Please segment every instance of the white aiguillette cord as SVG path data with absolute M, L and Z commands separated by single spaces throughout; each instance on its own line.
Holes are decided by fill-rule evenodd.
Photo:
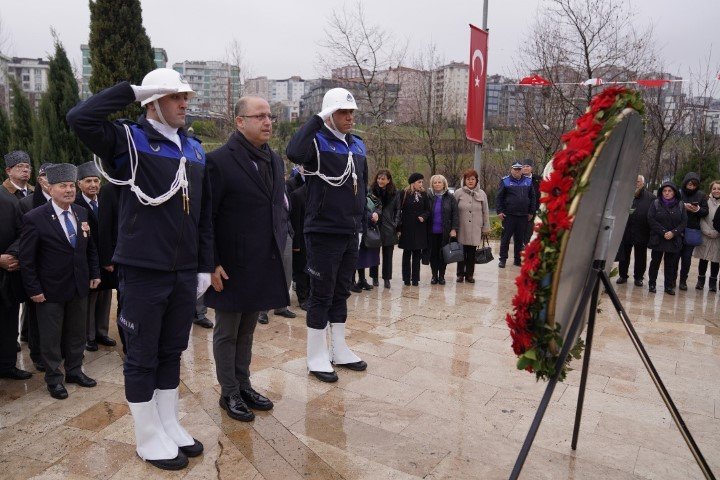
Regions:
M 317 176 L 330 185 L 334 187 L 339 187 L 343 185 L 351 175 L 353 179 L 353 186 L 355 194 L 357 195 L 357 174 L 356 174 L 352 151 L 348 151 L 348 160 L 344 171 L 340 176 L 334 177 L 327 176 L 320 172 L 321 168 L 321 158 L 316 138 L 313 142 L 316 150 L 318 165 L 317 171 L 309 171 L 306 166 L 304 173 L 306 175 Z
M 180 158 L 177 172 L 173 181 L 168 191 L 160 196 L 152 197 L 143 192 L 141 188 L 135 184 L 137 167 L 139 162 L 137 149 L 129 127 L 124 124 L 128 146 L 128 152 L 130 164 L 130 178 L 127 180 L 119 180 L 112 177 L 106 173 L 99 158 L 95 155 L 93 155 L 94 162 L 103 176 L 112 184 L 120 186 L 130 186 L 130 190 L 135 194 L 141 204 L 148 206 L 158 206 L 166 202 L 176 194 L 180 190 L 182 190 L 183 202 L 183 209 L 186 214 L 189 214 L 190 207 L 186 163 L 187 161 L 184 155 Z

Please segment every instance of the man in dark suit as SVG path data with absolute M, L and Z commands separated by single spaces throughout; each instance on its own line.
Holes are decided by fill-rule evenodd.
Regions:
M 53 398 L 65 399 L 69 395 L 63 384 L 63 375 L 59 367 L 64 358 L 65 382 L 77 384 L 82 387 L 94 387 L 96 382 L 82 372 L 82 365 L 85 342 L 85 322 L 89 289 L 97 287 L 100 281 L 99 264 L 95 246 L 90 236 L 87 210 L 74 204 L 77 168 L 69 163 L 50 166 L 46 171 L 47 179 L 50 186 L 51 201 L 25 215 L 20 243 L 20 263 L 23 282 L 27 294 L 36 305 L 40 336 L 41 353 L 46 370 L 45 375 L 48 390 Z
M 283 161 L 267 144 L 272 132 L 273 117 L 268 102 L 258 97 L 243 97 L 236 103 L 235 110 L 237 131 L 233 133 L 226 144 L 207 155 L 210 181 L 213 186 L 212 202 L 216 268 L 212 276 L 212 287 L 205 294 L 205 304 L 216 311 L 213 341 L 213 349 L 217 375 L 221 388 L 220 406 L 227 411 L 230 417 L 242 421 L 250 421 L 255 417 L 250 409 L 269 410 L 274 406 L 271 401 L 252 389 L 249 377 L 253 335 L 259 311 L 290 303 L 282 260 L 287 234 L 287 215 L 283 213 L 286 207 Z
M 619 274 L 616 284 L 623 284 L 627 282 L 631 254 L 634 249 L 634 282 L 636 286 L 643 286 L 643 280 L 647 264 L 647 253 L 650 231 L 648 220 L 648 212 L 656 196 L 645 188 L 645 178 L 639 174 L 636 181 L 636 188 L 631 209 L 617 255 L 619 263 Z
M 17 200 L 6 194 L 0 194 L 0 378 L 23 380 L 30 378 L 31 374 L 16 367 L 17 352 L 16 341 L 18 334 L 18 317 L 19 307 L 23 294 L 19 273 L 18 249 L 21 226 L 20 212 Z
M 91 351 L 98 351 L 98 344 L 112 347 L 116 345 L 115 341 L 108 336 L 109 320 L 112 297 L 112 292 L 109 280 L 110 272 L 101 269 L 101 281 L 99 287 L 90 291 L 88 298 L 88 304 L 86 328 L 87 334 L 86 350 Z M 78 179 L 77 186 L 79 190 L 76 195 L 75 203 L 85 208 L 88 212 L 88 222 L 90 227 L 91 237 L 96 249 L 98 249 L 99 237 L 99 210 L 100 172 L 93 161 L 78 166 Z
M 22 319 L 22 323 L 21 340 L 28 342 L 29 351 L 31 360 L 38 371 L 44 372 L 45 370 L 40 351 L 40 345 L 35 303 L 27 300 L 24 304 Z M 50 186 L 47 181 L 45 171 L 53 163 L 43 163 L 38 170 L 37 181 L 37 187 L 31 195 L 28 195 L 19 201 L 20 210 L 23 215 L 28 212 L 47 203 L 51 198 L 49 191 Z
M 1 184 L 8 192 L 19 200 L 25 197 L 34 191 L 33 187 L 28 183 L 32 172 L 31 161 L 29 155 L 24 151 L 19 150 L 10 152 L 4 156 L 5 164 L 5 170 L 8 178 Z

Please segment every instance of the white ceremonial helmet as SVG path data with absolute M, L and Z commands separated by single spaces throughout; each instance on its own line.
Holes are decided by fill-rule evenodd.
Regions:
M 332 88 L 324 96 L 322 104 L 322 110 L 325 111 L 329 109 L 333 109 L 333 111 L 342 110 L 357 110 L 358 108 L 353 95 L 347 89 L 341 88 Z
M 148 86 L 163 87 L 173 89 L 178 93 L 188 93 L 188 99 L 193 98 L 196 94 L 188 83 L 179 72 L 168 68 L 158 68 L 146 74 L 142 81 L 142 86 Z M 163 94 L 156 94 L 142 101 L 140 105 L 144 106 L 169 94 L 168 92 Z

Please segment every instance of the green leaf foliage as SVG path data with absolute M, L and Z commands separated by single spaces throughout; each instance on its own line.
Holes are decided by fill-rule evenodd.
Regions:
M 11 78 L 10 83 L 13 99 L 13 103 L 11 113 L 11 125 L 10 142 L 8 150 L 23 150 L 28 152 L 32 152 L 33 140 L 33 121 L 34 114 L 28 99 L 15 80 Z

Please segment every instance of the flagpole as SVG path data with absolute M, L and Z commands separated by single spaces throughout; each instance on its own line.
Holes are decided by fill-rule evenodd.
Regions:
M 474 156 L 473 167 L 479 175 L 481 171 L 482 161 L 482 144 L 476 143 L 474 149 Z M 488 0 L 483 0 L 483 21 L 482 26 L 483 30 L 487 31 L 488 4 Z M 483 185 L 483 188 L 487 188 L 487 185 Z M 485 108 L 484 104 L 482 108 Z M 483 127 L 484 130 L 484 124 Z

